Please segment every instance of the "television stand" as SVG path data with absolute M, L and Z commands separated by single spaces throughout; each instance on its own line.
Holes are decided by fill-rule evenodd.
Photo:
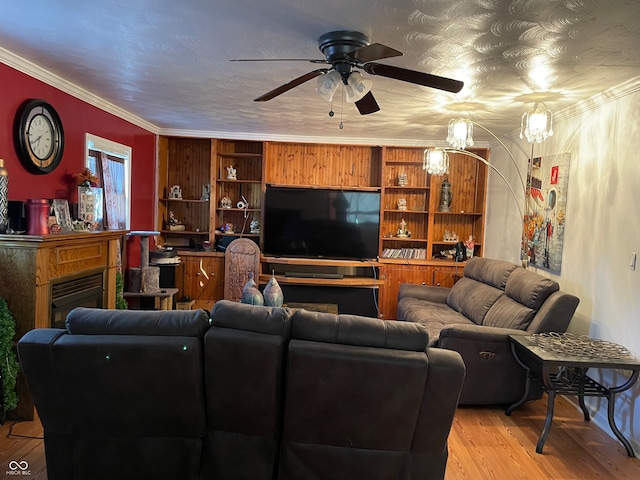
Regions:
M 344 275 L 340 273 L 333 273 L 311 272 L 297 272 L 285 272 L 285 277 L 296 278 L 302 278 L 325 279 L 343 279 Z

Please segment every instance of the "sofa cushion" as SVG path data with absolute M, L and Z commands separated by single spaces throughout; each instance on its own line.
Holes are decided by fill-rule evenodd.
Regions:
M 133 335 L 202 337 L 209 327 L 209 316 L 204 310 L 147 311 L 133 310 L 99 309 L 93 308 L 77 307 L 68 314 L 66 321 L 66 326 L 69 334 L 74 335 Z
M 502 290 L 493 286 L 467 277 L 463 277 L 454 285 L 449 293 L 447 300 L 447 304 L 456 311 L 462 314 L 478 325 L 483 323 L 485 315 L 499 297 L 505 294 Z
M 508 296 L 518 302 L 534 310 L 538 310 L 550 295 L 559 290 L 559 284 L 551 279 L 542 276 L 533 272 L 522 269 L 517 269 L 512 272 L 507 281 L 505 291 Z
M 268 307 L 244 304 L 227 300 L 220 300 L 214 304 L 211 314 L 211 321 L 213 326 L 223 328 L 228 328 L 281 336 L 285 339 L 289 337 L 290 322 L 291 310 L 281 307 Z
M 339 315 L 301 310 L 296 310 L 292 319 L 292 338 L 302 340 L 351 345 L 384 348 L 413 351 L 423 351 L 427 346 L 429 338 L 426 330 L 421 324 L 401 322 L 393 322 L 354 315 Z
M 512 272 L 519 268 L 516 264 L 510 262 L 480 257 L 473 257 L 466 262 L 464 269 L 464 276 L 495 287 L 504 291 L 506 283 Z
M 407 297 L 399 300 L 398 305 L 398 317 L 410 322 L 414 322 L 419 323 L 425 327 L 429 336 L 428 347 L 438 346 L 440 332 L 446 325 L 461 324 L 472 324 L 474 323 L 460 313 L 457 312 L 444 303 L 432 302 L 411 297 Z
M 499 298 L 489 310 L 486 315 L 482 324 L 484 326 L 509 328 L 514 329 L 526 330 L 533 318 L 536 311 L 521 304 L 506 295 Z

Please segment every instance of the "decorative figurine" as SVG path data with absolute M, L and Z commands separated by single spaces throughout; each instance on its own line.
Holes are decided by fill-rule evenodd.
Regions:
M 475 244 L 473 239 L 473 235 L 470 235 L 466 241 L 464 243 L 466 250 L 466 257 L 468 258 L 472 258 L 474 253 L 474 246 Z
M 241 303 L 261 306 L 264 305 L 264 299 L 261 292 L 260 292 L 256 283 L 254 280 L 254 276 L 253 272 L 249 272 L 249 278 L 242 290 L 241 299 Z
M 209 201 L 210 199 L 210 184 L 205 184 L 207 185 L 203 185 L 202 190 L 202 195 L 200 199 L 200 200 L 205 201 Z
M 169 198 L 174 199 L 182 199 L 182 191 L 180 186 L 178 185 L 173 185 L 170 190 Z
M 398 176 L 398 185 L 401 186 L 407 186 L 408 184 L 408 177 L 406 172 L 401 172 Z
M 232 166 L 228 166 L 230 167 L 227 167 L 227 180 L 237 180 L 237 173 L 236 169 Z
M 402 197 L 398 199 L 398 210 L 407 210 L 407 202 L 405 198 L 403 197 Z
M 238 209 L 244 209 L 248 208 L 248 202 L 244 196 L 242 194 L 242 200 L 238 201 L 236 206 L 237 206 Z
M 259 234 L 260 232 L 260 225 L 258 220 L 254 218 L 250 223 L 250 233 L 253 234 Z
M 168 229 L 172 231 L 182 231 L 186 229 L 186 226 L 179 221 L 175 216 L 172 210 L 169 211 L 169 216 L 167 222 Z
M 232 200 L 226 195 L 220 199 L 220 207 L 223 208 L 232 208 Z
M 404 238 L 410 237 L 411 236 L 411 232 L 407 230 L 407 224 L 406 222 L 403 217 L 403 219 L 401 219 L 400 225 L 397 231 L 397 237 Z
M 452 200 L 451 184 L 446 177 L 441 184 L 441 191 L 439 211 L 444 212 L 449 212 Z
M 459 240 L 458 235 L 454 232 L 450 232 L 449 230 L 445 229 L 443 241 L 448 242 L 458 242 Z
M 263 291 L 264 303 L 265 306 L 282 307 L 284 299 L 283 292 L 276 279 L 275 280 L 275 275 L 272 271 L 272 276 Z

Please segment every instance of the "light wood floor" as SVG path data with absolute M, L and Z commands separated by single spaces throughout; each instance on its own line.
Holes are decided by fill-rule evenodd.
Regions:
M 581 412 L 564 398 L 557 398 L 553 424 L 542 455 L 535 453 L 536 443 L 544 421 L 546 409 L 546 396 L 540 400 L 523 405 L 509 417 L 505 416 L 502 408 L 483 408 L 459 407 L 449 439 L 449 458 L 445 480 L 512 480 L 517 479 L 540 480 L 595 480 L 640 480 L 640 459 L 627 457 L 624 447 L 591 422 L 584 422 Z M 23 438 L 15 435 L 42 437 L 42 428 L 38 420 L 14 424 L 12 435 L 8 435 L 12 425 L 10 421 L 0 428 L 0 478 L 14 478 L 5 475 L 11 461 L 28 462 L 31 475 L 19 477 L 34 480 L 47 480 L 42 439 Z

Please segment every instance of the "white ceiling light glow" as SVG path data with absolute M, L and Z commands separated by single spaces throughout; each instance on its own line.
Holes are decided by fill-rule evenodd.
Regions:
M 522 115 L 520 139 L 526 138 L 530 143 L 541 143 L 547 138 L 553 135 L 553 113 L 549 110 L 544 110 L 535 106 L 533 110 L 529 110 Z
M 443 175 L 449 172 L 449 157 L 446 151 L 442 148 L 429 148 L 424 151 L 423 167 L 429 174 L 436 175 Z

